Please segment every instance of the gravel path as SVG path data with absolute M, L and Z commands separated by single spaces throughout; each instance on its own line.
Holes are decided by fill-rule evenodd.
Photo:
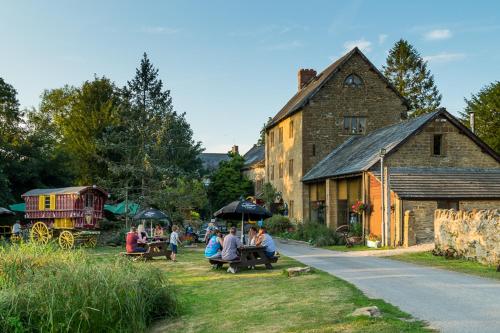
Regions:
M 472 332 L 477 333 L 500 332 L 500 282 L 494 280 L 423 266 L 365 255 L 361 251 L 355 254 L 321 249 L 300 244 L 278 241 L 278 248 L 280 252 L 305 264 L 322 270 L 352 283 L 371 298 L 381 298 L 419 319 L 427 321 L 432 327 L 444 332 Z

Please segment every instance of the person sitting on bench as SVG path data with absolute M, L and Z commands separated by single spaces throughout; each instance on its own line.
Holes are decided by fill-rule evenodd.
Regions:
M 259 234 L 257 238 L 256 245 L 265 247 L 266 249 L 265 253 L 268 258 L 271 258 L 275 256 L 276 247 L 273 238 L 268 234 L 266 229 L 265 227 L 261 227 L 259 231 Z
M 139 238 L 135 227 L 131 227 L 130 231 L 127 233 L 126 238 L 126 249 L 127 253 L 139 253 L 146 252 L 146 249 L 143 247 L 139 247 L 138 244 L 138 240 Z
M 223 246 L 221 254 L 222 259 L 227 261 L 231 261 L 239 259 L 237 251 L 238 249 L 241 245 L 240 239 L 236 236 L 236 228 L 231 226 L 230 233 L 224 237 Z
M 221 234 L 220 230 L 216 229 L 210 239 L 206 247 L 205 252 L 205 257 L 209 258 L 210 259 L 217 259 L 221 258 L 222 254 L 221 253 L 223 241 L 222 236 L 222 232 Z

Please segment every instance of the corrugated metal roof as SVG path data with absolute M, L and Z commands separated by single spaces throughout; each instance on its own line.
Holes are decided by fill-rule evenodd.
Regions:
M 426 168 L 389 168 L 390 179 L 390 188 L 400 197 L 404 199 L 422 199 L 427 198 L 440 199 L 457 199 L 464 198 L 487 199 L 500 199 L 500 168 L 496 169 L 476 169 L 454 168 L 438 168 L 434 169 Z M 380 172 L 372 172 L 376 177 L 380 179 Z
M 90 187 L 91 186 L 78 186 L 76 187 L 55 188 L 47 189 L 33 189 L 23 194 L 22 196 L 33 196 L 51 194 L 78 194 L 82 192 L 84 190 Z
M 261 146 L 254 145 L 243 157 L 244 157 L 245 161 L 244 167 L 251 167 L 251 166 L 260 162 L 263 162 L 265 158 L 265 148 L 263 145 Z
M 427 122 L 438 115 L 443 110 L 439 110 L 404 122 L 376 130 L 363 136 L 352 136 L 328 155 L 308 172 L 302 177 L 304 182 L 343 175 L 358 173 L 368 169 L 380 159 L 379 154 L 381 148 L 385 148 L 387 153 L 398 145 L 415 132 Z
M 275 116 L 266 127 L 269 128 L 273 126 L 281 120 L 301 109 L 319 90 L 339 69 L 345 62 L 355 54 L 359 54 L 385 82 L 390 89 L 392 89 L 405 105 L 409 105 L 406 100 L 371 62 L 366 57 L 356 46 L 355 48 L 334 62 L 318 75 L 314 78 L 304 87 L 295 94 Z

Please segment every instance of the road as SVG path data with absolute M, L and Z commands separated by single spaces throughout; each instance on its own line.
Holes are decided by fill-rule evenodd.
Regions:
M 360 256 L 359 252 L 354 255 L 349 253 L 326 250 L 295 243 L 278 241 L 278 250 L 283 254 L 293 258 L 305 264 L 327 272 L 350 282 L 364 292 L 368 297 L 383 299 L 417 318 L 428 322 L 430 326 L 444 332 L 465 333 L 472 332 L 477 333 L 500 332 L 500 282 L 494 280 L 428 267 L 387 259 L 370 256 Z

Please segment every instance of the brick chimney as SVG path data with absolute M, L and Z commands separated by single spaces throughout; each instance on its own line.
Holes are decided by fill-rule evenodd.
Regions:
M 239 149 L 237 145 L 233 145 L 231 149 L 231 153 L 235 154 L 239 154 Z
M 315 70 L 311 69 L 300 69 L 298 72 L 298 90 L 300 90 L 308 83 L 314 78 L 315 78 L 317 73 Z

